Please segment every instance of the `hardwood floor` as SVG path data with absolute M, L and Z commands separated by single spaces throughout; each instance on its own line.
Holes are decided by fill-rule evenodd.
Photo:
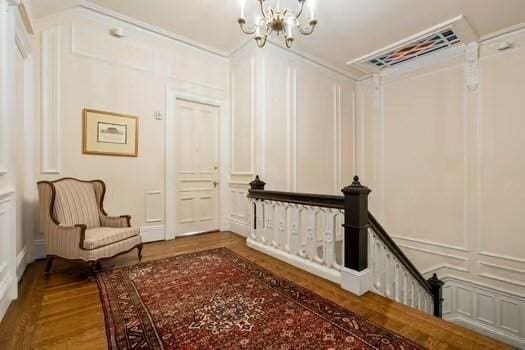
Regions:
M 86 278 L 87 270 L 82 264 L 57 261 L 51 276 L 45 279 L 43 262 L 36 262 L 29 266 L 22 280 L 19 299 L 11 305 L 6 316 L 0 326 L 0 349 L 87 349 L 91 350 L 107 348 L 103 314 L 96 284 Z M 293 267 L 247 247 L 243 238 L 231 233 L 212 233 L 204 235 L 181 238 L 172 241 L 147 244 L 144 249 L 144 260 L 151 260 L 183 253 L 222 247 L 226 247 L 264 267 L 271 271 L 307 288 L 328 299 L 339 304 L 387 329 L 402 335 L 430 349 L 511 349 L 511 347 L 494 340 L 396 303 L 372 293 L 359 297 L 344 291 L 337 285 Z M 136 251 L 103 264 L 103 268 L 107 269 L 137 262 Z

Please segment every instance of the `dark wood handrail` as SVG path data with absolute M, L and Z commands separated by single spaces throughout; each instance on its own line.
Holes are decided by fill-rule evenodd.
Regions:
M 289 203 L 327 208 L 344 209 L 344 196 L 299 193 L 276 191 L 272 191 L 253 189 L 249 189 L 248 198 Z M 432 290 L 429 283 L 406 256 L 385 230 L 379 223 L 375 217 L 369 211 L 368 216 L 369 224 L 372 229 L 377 235 L 409 272 L 430 295 L 433 295 Z
M 248 194 L 248 198 L 263 200 L 276 201 L 311 206 L 329 208 L 344 209 L 344 198 L 343 196 L 300 193 L 287 192 L 273 191 L 250 189 Z

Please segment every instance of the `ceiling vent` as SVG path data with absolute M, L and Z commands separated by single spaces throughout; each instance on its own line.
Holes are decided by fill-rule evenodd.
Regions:
M 393 44 L 351 61 L 347 62 L 347 65 L 360 71 L 366 74 L 377 73 L 397 66 L 401 64 L 415 61 L 419 58 L 432 54 L 444 51 L 452 47 L 478 40 L 478 36 L 470 26 L 463 16 L 458 16 L 414 35 L 401 40 Z
M 368 63 L 380 69 L 384 69 L 390 67 L 409 61 L 428 54 L 440 51 L 461 43 L 461 41 L 452 29 L 447 29 L 431 35 L 427 37 L 399 48 L 377 56 L 369 60 Z

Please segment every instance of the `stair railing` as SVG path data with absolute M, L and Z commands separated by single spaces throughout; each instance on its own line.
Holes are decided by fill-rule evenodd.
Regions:
M 385 230 L 368 210 L 368 196 L 371 190 L 361 185 L 357 176 L 351 185 L 342 189 L 343 196 L 308 194 L 265 190 L 265 184 L 258 176 L 251 182 L 248 195 L 253 211 L 250 234 L 246 244 L 253 248 L 336 283 L 340 283 L 342 287 L 359 295 L 371 290 L 399 302 L 442 318 L 442 292 L 443 282 L 434 274 L 429 280 L 425 279 Z

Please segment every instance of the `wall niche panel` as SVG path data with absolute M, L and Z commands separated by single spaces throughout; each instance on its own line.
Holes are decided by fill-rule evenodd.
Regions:
M 323 70 L 314 70 L 309 64 L 299 64 L 297 68 L 297 114 L 296 131 L 297 145 L 296 149 L 297 155 L 297 192 L 332 194 L 336 186 L 336 156 L 334 152 L 335 129 L 333 117 L 335 112 L 334 105 L 334 87 L 336 82 L 328 77 Z
M 385 83 L 384 88 L 384 108 L 383 127 L 384 137 L 382 167 L 382 179 L 384 186 L 384 224 L 393 235 L 434 242 L 463 248 L 466 243 L 465 220 L 465 188 L 466 184 L 465 143 L 464 75 L 462 66 L 455 66 L 447 69 Z
M 525 262 L 525 254 L 522 228 L 525 224 L 525 159 L 522 155 L 525 144 L 524 132 L 525 128 L 525 94 L 523 88 L 525 84 L 525 71 L 522 66 L 525 59 L 525 48 L 519 46 L 503 55 L 492 55 L 481 60 L 482 84 L 482 169 L 483 189 L 480 238 L 480 249 L 493 254 L 512 257 Z M 521 244 L 509 244 L 509 242 L 521 242 Z
M 233 106 L 232 107 L 231 170 L 231 175 L 250 175 L 253 171 L 254 154 L 253 140 L 254 105 L 254 100 L 255 58 L 252 56 L 244 60 L 240 60 L 233 66 L 232 77 Z
M 271 55 L 265 56 L 266 71 L 271 73 L 267 75 L 264 81 L 266 94 L 266 113 L 265 138 L 264 142 L 265 148 L 265 167 L 266 171 L 265 180 L 268 184 L 268 189 L 284 191 L 290 191 L 292 188 L 292 168 L 291 163 L 293 160 L 292 150 L 293 151 L 291 128 L 293 115 L 293 67 L 287 63 L 286 57 L 278 52 L 279 49 L 272 48 Z

